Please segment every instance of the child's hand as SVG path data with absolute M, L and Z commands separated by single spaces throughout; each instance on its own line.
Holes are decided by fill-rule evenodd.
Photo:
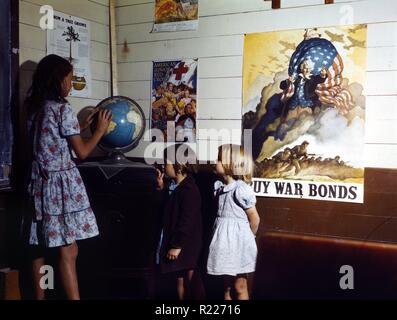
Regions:
M 99 111 L 97 126 L 96 131 L 97 131 L 102 135 L 104 135 L 106 132 L 112 119 L 112 115 L 110 110 L 103 109 Z
M 260 221 L 260 217 L 255 206 L 245 210 L 249 221 L 250 227 L 254 235 L 255 236 L 256 236 L 258 229 Z
M 49 179 L 49 175 L 47 170 L 43 169 L 40 165 L 39 168 L 39 172 L 41 177 L 46 181 Z
M 181 249 L 177 249 L 173 248 L 174 249 L 170 249 L 167 254 L 167 258 L 170 260 L 176 260 L 178 257 L 181 251 Z
M 89 127 L 93 121 L 93 118 L 95 114 L 99 111 L 99 108 L 97 108 L 93 107 L 93 109 L 84 120 L 80 125 L 81 131 L 83 131 Z
M 157 190 L 163 190 L 164 188 L 164 182 L 163 177 L 164 179 L 164 173 L 163 173 L 158 169 L 156 169 L 157 175 Z

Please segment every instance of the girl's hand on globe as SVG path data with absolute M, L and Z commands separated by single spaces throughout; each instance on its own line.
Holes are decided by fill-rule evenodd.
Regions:
M 91 124 L 93 122 L 93 118 L 94 116 L 99 110 L 98 108 L 92 107 L 93 108 L 88 115 L 80 125 L 81 132 L 87 129 Z
M 103 109 L 99 111 L 97 127 L 96 130 L 102 135 L 104 135 L 106 133 L 110 123 L 112 119 L 112 115 L 110 110 Z

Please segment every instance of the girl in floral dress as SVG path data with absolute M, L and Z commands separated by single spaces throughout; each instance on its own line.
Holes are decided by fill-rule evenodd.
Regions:
M 30 181 L 28 189 L 30 195 L 33 200 L 35 212 L 30 229 L 30 245 L 42 246 L 49 248 L 59 248 L 59 273 L 67 298 L 75 300 L 80 299 L 79 294 L 76 270 L 76 261 L 78 250 L 76 241 L 93 237 L 99 235 L 95 217 L 90 205 L 82 179 L 76 165 L 72 160 L 70 149 L 74 150 L 79 159 L 85 159 L 95 147 L 106 131 L 111 120 L 111 115 L 109 111 L 101 110 L 98 116 L 98 124 L 96 130 L 88 141 L 83 141 L 80 135 L 80 126 L 71 106 L 66 99 L 72 87 L 73 66 L 66 60 L 56 55 L 49 55 L 40 61 L 34 74 L 31 88 L 26 101 L 28 112 L 32 145 L 32 165 Z M 45 292 L 40 286 L 40 280 L 42 276 L 40 269 L 45 263 L 43 256 L 33 260 L 33 276 L 36 298 L 45 299 Z M 89 126 L 92 121 L 93 112 L 82 124 L 82 129 Z

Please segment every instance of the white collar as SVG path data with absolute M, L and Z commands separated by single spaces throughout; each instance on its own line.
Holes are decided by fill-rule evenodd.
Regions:
M 299 76 L 304 79 L 306 80 L 310 80 L 311 76 L 310 73 L 308 76 L 304 76 L 301 72 L 299 75 Z

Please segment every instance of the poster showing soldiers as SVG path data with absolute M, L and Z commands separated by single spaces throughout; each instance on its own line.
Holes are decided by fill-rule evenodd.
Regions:
M 197 30 L 198 26 L 198 0 L 155 0 L 155 14 L 153 32 L 187 31 L 188 30 Z
M 299 198 L 362 203 L 364 199 L 364 165 L 363 161 L 365 114 L 365 100 L 364 91 L 366 76 L 366 25 L 347 26 L 251 34 L 245 36 L 244 47 L 243 96 L 243 129 L 252 129 L 252 150 L 255 163 L 255 176 L 253 187 L 258 196 Z
M 91 81 L 90 54 L 90 25 L 89 21 L 79 18 L 71 16 L 58 12 L 54 12 L 54 29 L 47 29 L 47 54 L 55 54 L 61 56 L 70 61 L 74 68 L 74 72 L 72 82 L 72 89 L 69 96 L 76 97 L 83 97 L 87 98 L 91 97 L 92 86 Z
M 196 124 L 197 102 L 197 77 L 198 59 L 183 59 L 185 60 L 163 61 L 153 62 L 152 85 L 151 108 L 151 134 L 158 142 L 160 132 L 162 141 L 170 141 L 187 142 L 192 143 L 196 142 Z

